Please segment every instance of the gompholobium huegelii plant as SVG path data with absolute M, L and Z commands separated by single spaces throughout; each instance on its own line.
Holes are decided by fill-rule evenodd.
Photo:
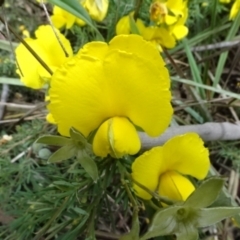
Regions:
M 240 208 L 228 207 L 214 207 L 214 203 L 221 191 L 224 183 L 223 179 L 219 177 L 206 178 L 210 168 L 209 152 L 201 138 L 195 133 L 188 133 L 174 137 L 161 146 L 155 147 L 143 153 L 141 151 L 141 143 L 138 132 L 143 131 L 153 138 L 162 134 L 170 124 L 173 113 L 171 104 L 170 75 L 157 45 L 171 48 L 175 46 L 176 42 L 187 34 L 188 30 L 185 24 L 188 14 L 187 1 L 155 0 L 150 7 L 150 18 L 153 25 L 146 27 L 141 19 L 133 19 L 134 12 L 120 20 L 116 28 L 118 34 L 108 42 L 93 41 L 85 44 L 75 55 L 68 39 L 57 28 L 63 27 L 70 28 L 75 23 L 80 25 L 85 23 L 66 11 L 57 7 L 54 8 L 52 19 L 56 29 L 49 25 L 41 26 L 35 32 L 36 39 L 29 38 L 25 39 L 27 43 L 49 67 L 49 73 L 21 43 L 16 50 L 16 57 L 22 72 L 21 80 L 26 86 L 36 89 L 42 88 L 45 84 L 49 85 L 46 95 L 49 122 L 56 125 L 59 135 L 47 135 L 41 137 L 35 142 L 59 147 L 49 158 L 50 163 L 57 163 L 56 168 L 65 160 L 73 161 L 72 168 L 80 170 L 79 181 L 85 182 L 83 186 L 79 189 L 73 202 L 84 210 L 81 220 L 77 221 L 78 230 L 83 236 L 95 238 L 95 230 L 106 199 L 123 204 L 132 210 L 132 229 L 127 235 L 119 236 L 119 239 L 148 239 L 160 236 L 175 235 L 177 239 L 197 240 L 199 228 L 209 226 L 226 218 L 240 213 Z M 94 20 L 101 21 L 105 17 L 108 7 L 108 1 L 101 1 L 102 13 L 97 7 L 91 15 L 90 1 L 84 1 L 83 5 Z M 150 222 L 149 228 L 142 233 L 139 212 L 143 205 Z M 113 185 L 119 186 L 122 196 L 112 200 Z M 135 24 L 140 34 L 131 34 L 131 24 Z M 60 38 L 61 46 L 55 34 Z M 74 227 L 69 225 L 66 231 Z M 159 35 L 164 36 L 160 41 Z

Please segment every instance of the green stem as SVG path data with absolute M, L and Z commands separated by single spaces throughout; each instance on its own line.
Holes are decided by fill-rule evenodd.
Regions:
M 156 193 L 148 189 L 148 188 L 141 184 L 139 182 L 132 178 L 132 176 L 128 173 L 126 173 L 128 177 L 129 178 L 130 178 L 132 182 L 133 182 L 141 188 L 143 189 L 151 195 L 156 199 L 159 201 L 160 201 L 168 205 L 172 205 L 176 203 L 175 201 L 171 200 L 170 199 L 166 197 L 160 196 Z
M 135 11 L 133 17 L 136 22 L 140 9 L 141 5 L 143 1 L 144 0 L 136 0 L 136 6 Z

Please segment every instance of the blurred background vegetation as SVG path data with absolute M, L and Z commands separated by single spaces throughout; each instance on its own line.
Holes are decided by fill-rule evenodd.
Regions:
M 49 164 L 46 159 L 56 149 L 34 143 L 37 138 L 43 134 L 56 133 L 56 128 L 45 122 L 46 109 L 41 105 L 44 100 L 44 90 L 33 90 L 22 86 L 18 79 L 13 52 L 1 42 L 0 47 L 0 84 L 1 102 L 6 101 L 6 106 L 0 106 L 4 113 L 0 118 L 0 239 L 18 240 L 35 239 L 82 239 L 81 234 L 85 231 L 82 227 L 87 215 L 82 206 L 88 205 L 87 201 L 79 202 L 78 195 L 84 181 L 80 170 L 74 161 L 67 161 L 60 164 Z M 186 39 L 180 42 L 175 48 L 167 51 L 178 67 L 170 65 L 170 59 L 166 58 L 172 78 L 173 105 L 175 109 L 175 113 L 172 125 L 180 125 L 199 124 L 211 121 L 220 122 L 224 121 L 238 122 L 240 101 L 232 94 L 240 92 L 240 71 L 239 58 L 240 50 L 239 19 L 233 22 L 228 21 L 230 4 L 223 5 L 216 0 L 189 0 L 189 17 L 188 21 L 189 33 Z M 118 239 L 112 234 L 105 234 L 100 230 L 120 234 L 129 231 L 131 212 L 128 208 L 126 197 L 120 185 L 113 186 L 107 179 L 105 185 L 109 197 L 104 200 L 101 212 L 97 216 L 103 216 L 95 220 L 98 224 L 97 236 L 101 239 Z M 235 204 L 239 203 L 240 146 L 238 141 L 232 142 L 213 142 L 207 144 L 211 151 L 211 159 L 214 167 L 213 174 L 221 174 L 228 180 L 226 188 Z M 39 4 L 34 0 L 6 0 L 0 10 L 7 23 L 22 37 L 25 30 L 29 30 L 30 36 L 34 36 L 34 32 L 38 25 L 48 23 L 44 12 Z M 97 26 L 107 42 L 114 36 L 116 23 L 120 18 L 133 10 L 135 6 L 135 1 L 123 0 L 111 0 L 108 14 L 105 20 Z M 213 239 L 216 234 L 222 237 L 217 239 L 240 239 L 239 231 L 228 221 L 202 232 L 201 239 Z M 72 29 L 64 32 L 70 40 L 75 52 L 84 44 L 95 39 L 94 33 L 89 26 L 81 28 L 76 26 Z M 9 36 L 2 23 L 0 29 L 1 40 L 11 40 L 15 47 L 18 41 L 13 35 Z M 151 0 L 144 0 L 140 10 L 140 17 L 147 20 Z M 143 232 L 148 224 L 143 212 L 141 226 Z M 211 91 L 203 86 L 214 87 L 218 92 Z M 48 3 L 47 7 L 50 15 L 53 7 Z M 114 169 L 110 169 L 110 174 L 118 176 Z M 7 97 L 3 97 L 7 87 Z M 111 198 L 118 199 L 114 204 Z M 94 191 L 93 186 L 88 192 Z M 229 91 L 227 96 L 225 90 Z

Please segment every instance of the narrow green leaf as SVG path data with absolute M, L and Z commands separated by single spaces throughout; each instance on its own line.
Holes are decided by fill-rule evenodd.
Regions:
M 95 162 L 91 157 L 86 154 L 82 154 L 82 152 L 81 152 L 79 153 L 78 154 L 78 159 L 77 159 L 80 163 L 84 169 L 90 176 L 94 181 L 97 181 L 98 177 L 98 171 L 97 166 Z
M 102 36 L 98 30 L 94 25 L 88 13 L 79 2 L 78 0 L 70 0 L 72 1 L 66 0 L 48 0 L 48 2 L 49 2 L 56 5 L 65 10 L 71 13 L 75 16 L 81 19 L 94 29 L 98 35 L 101 39 L 102 40 L 104 40 Z
M 221 178 L 219 177 L 216 177 L 205 180 L 192 194 L 191 194 L 184 204 L 184 206 L 196 208 L 203 208 L 207 207 L 213 203 L 217 198 L 222 189 L 224 182 L 225 181 Z
M 74 147 L 76 146 L 71 145 L 67 145 L 62 147 L 53 154 L 52 153 L 51 157 L 47 160 L 52 163 L 59 162 L 65 160 L 66 160 L 75 156 L 77 152 L 76 148 Z
M 66 0 L 49 0 L 47 1 L 58 6 L 61 8 L 62 8 L 76 16 L 84 21 L 90 25 L 92 25 L 92 21 L 88 13 L 84 8 L 79 2 L 78 0 L 70 0 L 72 1 Z
M 81 208 L 75 207 L 76 208 L 72 208 L 72 210 L 81 215 L 89 215 L 89 213 L 82 209 Z
M 196 62 L 193 56 L 188 44 L 188 40 L 187 39 L 183 39 L 182 41 L 185 49 L 186 54 L 188 58 L 188 60 L 190 67 L 192 75 L 194 81 L 198 83 L 203 84 L 203 82 L 201 78 L 200 71 Z M 199 92 L 202 99 L 206 99 L 206 94 L 203 88 L 197 88 L 198 92 Z
M 171 207 L 168 207 L 158 211 L 154 216 L 151 224 L 147 232 L 139 239 L 142 240 L 146 240 L 155 237 L 160 236 L 173 234 L 176 227 L 178 227 L 178 223 L 176 219 L 176 214 L 178 210 L 182 208 L 181 206 L 175 206 Z
M 86 142 L 86 139 L 82 134 L 72 127 L 70 129 L 70 135 L 73 140 L 83 143 Z
M 215 76 L 213 84 L 213 87 L 216 88 L 216 87 L 219 83 L 222 73 L 224 69 L 224 66 L 226 62 L 228 55 L 229 52 L 228 51 L 221 54 L 217 64 L 217 67 L 215 72 Z M 230 40 L 235 36 L 239 29 L 240 23 L 240 14 L 238 14 L 231 27 L 225 40 L 226 42 Z
M 129 21 L 130 25 L 131 33 L 134 34 L 140 35 L 140 33 L 135 21 L 132 15 L 130 13 L 129 17 Z
M 2 77 L 0 79 L 0 84 L 6 84 L 18 86 L 26 86 L 19 80 L 21 79 L 16 78 L 12 78 Z
M 132 225 L 132 227 L 130 233 L 127 234 L 121 237 L 119 240 L 139 240 L 139 235 L 140 229 L 138 216 L 138 212 L 136 209 L 133 214 Z
M 171 80 L 178 82 L 179 82 L 192 86 L 198 87 L 214 92 L 219 93 L 225 95 L 229 97 L 232 97 L 240 100 L 240 94 L 239 94 L 224 90 L 212 87 L 207 85 L 201 84 L 198 83 L 187 79 L 183 79 L 178 77 L 173 77 L 175 76 L 171 77 Z
M 216 208 L 211 208 L 199 209 L 197 214 L 198 216 L 197 223 L 196 227 L 200 228 L 209 226 L 221 221 L 222 220 L 236 215 L 240 213 L 240 207 L 220 207 Z
M 11 49 L 10 42 L 9 41 L 0 39 L 0 49 L 12 52 L 12 47 Z M 15 49 L 18 45 L 18 43 L 12 42 L 13 49 L 14 47 Z
M 69 138 L 68 138 L 60 136 L 48 135 L 44 135 L 46 136 L 43 136 L 39 138 L 34 142 L 36 143 L 40 143 L 49 145 L 58 146 L 63 146 L 68 145 L 73 141 Z
M 62 180 L 58 181 L 54 181 L 52 184 L 57 185 L 69 187 L 73 187 L 73 184 L 70 183 Z

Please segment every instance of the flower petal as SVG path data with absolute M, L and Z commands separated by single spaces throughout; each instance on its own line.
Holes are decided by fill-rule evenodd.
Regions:
M 177 136 L 169 140 L 163 147 L 163 157 L 166 164 L 166 169 L 170 170 L 174 170 L 179 172 L 183 174 L 190 175 L 197 178 L 197 179 L 201 179 L 205 178 L 208 172 L 210 165 L 209 154 L 208 149 L 204 147 L 204 143 L 200 137 L 195 133 L 188 133 L 183 135 Z
M 43 57 L 43 59 L 49 66 L 53 66 L 57 67 L 61 65 L 62 63 L 66 61 L 67 57 L 64 52 L 57 38 L 56 37 L 52 28 L 50 25 L 43 25 L 38 28 L 35 32 L 38 44 L 40 45 L 43 51 L 42 53 Z M 64 48 L 68 54 L 68 56 L 72 56 L 74 54 L 73 53 L 69 40 L 64 37 L 63 33 L 62 35 L 58 29 L 55 29 L 55 31 Z
M 72 27 L 76 19 L 76 17 L 70 13 L 61 8 L 57 6 L 54 6 L 53 11 L 53 16 L 52 14 L 51 19 L 53 23 L 53 24 L 56 28 L 60 28 L 64 26 L 68 29 Z
M 44 79 L 39 76 L 39 69 L 40 67 L 41 71 L 45 73 L 45 76 L 48 76 L 50 79 L 50 74 L 41 66 L 35 58 L 27 49 L 23 44 L 20 44 L 16 49 L 15 51 L 17 60 L 20 66 L 23 76 L 22 76 L 20 71 L 18 68 L 16 72 L 20 75 L 21 81 L 27 86 L 35 89 L 39 89 L 42 88 L 45 83 Z M 40 56 L 42 55 L 42 49 L 35 40 L 29 38 L 25 39 L 25 40 L 32 49 Z
M 87 10 L 90 16 L 90 17 L 96 21 L 102 21 L 105 17 L 107 13 L 108 9 L 109 1 L 107 0 L 83 0 L 82 3 L 83 7 Z
M 178 41 L 179 40 L 185 37 L 188 33 L 188 28 L 186 26 L 182 25 L 178 25 L 174 27 L 173 28 L 172 33 L 175 37 Z
M 46 117 L 47 122 L 48 122 L 52 124 L 56 124 L 56 123 L 51 113 L 48 113 Z
M 116 33 L 117 35 L 124 34 L 130 34 L 131 30 L 130 28 L 130 24 L 129 15 L 125 16 L 123 16 L 118 22 L 116 26 Z
M 141 144 L 139 137 L 135 128 L 133 124 L 129 122 L 128 118 L 114 117 L 104 122 L 98 129 L 93 141 L 93 150 L 96 155 L 101 157 L 105 157 L 110 153 L 113 157 L 120 158 L 125 155 L 129 154 L 132 155 L 137 153 L 140 149 Z
M 131 53 L 139 57 L 146 59 L 152 63 L 150 64 L 155 64 L 157 68 L 160 68 L 162 72 L 166 77 L 167 79 L 168 75 L 167 71 L 165 67 L 165 63 L 163 59 L 160 55 L 158 51 L 156 51 L 156 49 L 151 43 L 147 41 L 143 41 L 143 39 L 137 35 L 132 34 L 131 36 L 127 35 L 117 36 L 110 41 L 110 49 L 118 49 L 127 53 Z M 138 23 L 136 24 L 141 24 L 141 20 L 140 20 L 136 22 Z M 170 88 L 170 82 L 169 80 L 169 85 L 166 86 Z M 145 39 L 148 40 L 152 40 L 150 39 Z
M 164 174 L 161 175 L 158 190 L 159 195 L 162 196 L 167 197 L 170 199 L 178 201 L 185 201 L 189 196 L 195 189 L 195 188 L 191 182 L 185 177 L 173 171 L 169 171 Z
M 24 40 L 29 44 L 29 45 L 42 60 L 53 70 L 64 62 L 67 58 L 64 53 L 50 25 L 45 26 L 41 26 L 36 30 L 35 34 L 38 39 L 34 39 L 28 38 Z M 46 79 L 51 77 L 50 75 L 41 65 L 23 44 L 19 44 L 19 45 L 16 49 L 16 57 L 20 66 L 22 72 L 24 73 L 22 77 L 19 70 L 16 71 L 21 77 L 21 81 L 27 86 L 36 89 L 40 88 L 46 83 Z M 72 55 L 72 50 L 69 41 L 56 29 L 58 36 L 69 55 Z
M 156 147 L 146 152 L 140 156 L 136 158 L 132 165 L 132 175 L 133 179 L 149 189 L 149 190 L 154 191 L 157 189 L 158 184 L 159 180 L 160 172 L 162 168 L 163 161 L 162 160 L 162 147 Z M 137 195 L 142 198 L 147 200 L 152 198 L 152 196 L 136 184 L 134 184 L 133 187 L 136 192 Z
M 74 127 L 86 136 L 92 131 L 96 129 L 106 120 L 114 116 L 125 117 L 129 118 L 131 122 L 140 127 L 151 136 L 156 136 L 163 132 L 169 124 L 172 114 L 172 108 L 170 104 L 171 95 L 169 89 L 170 80 L 167 69 L 162 65 L 162 61 L 160 57 L 150 56 L 154 48 L 146 43 L 140 36 L 128 35 L 130 36 L 118 36 L 118 39 L 125 38 L 125 47 L 135 39 L 140 38 L 136 42 L 139 48 L 138 52 L 144 51 L 136 55 L 134 51 L 129 53 L 123 51 L 123 43 L 119 44 L 121 50 L 117 49 L 117 44 L 111 47 L 112 41 L 109 48 L 104 58 L 105 47 L 99 51 L 94 47 L 85 47 L 76 57 L 72 58 L 54 73 L 50 93 L 50 97 L 51 101 L 49 107 L 50 111 L 58 124 L 58 129 L 61 134 L 68 136 L 70 127 Z M 148 51 L 142 47 L 149 48 Z M 98 53 L 94 53 L 95 49 Z M 99 45 L 95 43 L 89 43 Z
M 229 19 L 231 20 L 235 18 L 239 12 L 240 10 L 240 0 L 236 0 L 233 4 L 231 10 L 230 9 L 230 14 Z

